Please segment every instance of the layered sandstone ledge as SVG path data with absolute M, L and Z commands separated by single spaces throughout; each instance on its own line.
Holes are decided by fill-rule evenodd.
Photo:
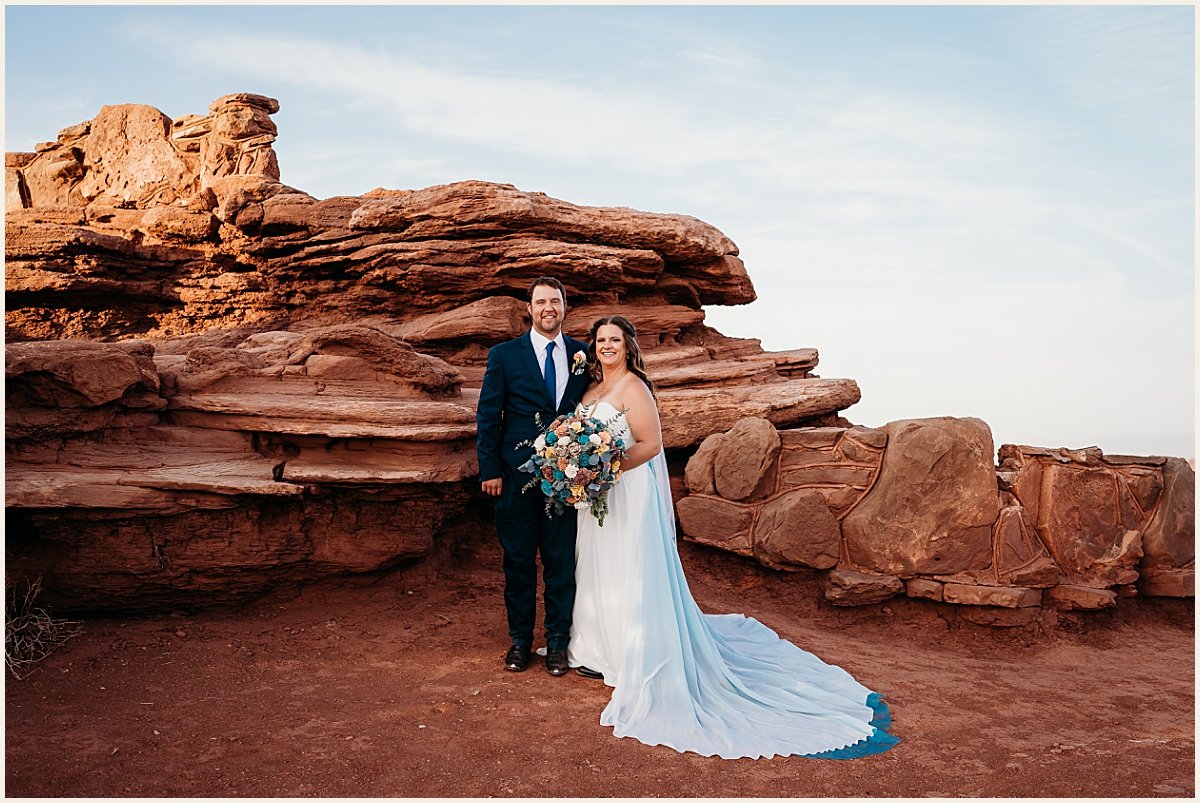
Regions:
M 282 184 L 274 150 L 274 99 L 241 93 L 216 100 L 207 114 L 171 119 L 149 106 L 111 106 L 30 152 L 6 155 L 6 554 L 11 575 L 42 576 L 49 596 L 68 609 L 138 609 L 242 600 L 282 583 L 386 569 L 420 557 L 478 516 L 473 416 L 488 347 L 525 331 L 524 288 L 538 274 L 562 278 L 572 306 L 566 329 L 579 337 L 599 314 L 623 313 L 638 326 L 659 394 L 666 446 L 675 466 L 693 459 L 676 483 L 684 535 L 753 557 L 771 567 L 828 569 L 830 599 L 837 604 L 871 603 L 895 593 L 979 607 L 1000 625 L 1034 603 L 1098 607 L 1091 592 L 1191 595 L 1193 511 L 1182 503 L 1194 478 L 1185 462 L 1081 453 L 1086 479 L 1058 467 L 1064 452 L 1005 446 L 997 476 L 987 426 L 897 422 L 877 430 L 851 426 L 839 414 L 860 399 L 854 380 L 818 378 L 816 349 L 765 352 L 756 340 L 727 338 L 704 324 L 704 305 L 750 303 L 755 292 L 733 242 L 712 226 L 686 216 L 583 207 L 505 185 L 475 181 L 320 200 Z M 1129 487 L 1098 530 L 1083 488 Z M 971 453 L 913 480 L 933 429 L 938 450 Z

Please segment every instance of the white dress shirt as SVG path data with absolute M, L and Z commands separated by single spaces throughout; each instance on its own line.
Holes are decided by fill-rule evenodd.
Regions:
M 568 357 L 564 339 L 560 330 L 554 340 L 556 345 L 553 353 L 556 369 L 556 391 L 554 401 L 556 410 L 564 394 L 569 375 Z M 536 361 L 542 372 L 543 380 L 545 375 L 546 346 L 551 341 L 534 328 L 530 332 L 530 337 Z

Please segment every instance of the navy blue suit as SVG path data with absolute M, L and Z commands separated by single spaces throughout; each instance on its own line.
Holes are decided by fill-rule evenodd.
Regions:
M 590 381 L 586 372 L 574 373 L 574 354 L 587 348 L 586 344 L 563 335 L 567 352 L 568 378 L 560 404 L 555 408 L 528 334 L 490 348 L 477 411 L 477 451 L 481 481 L 503 478 L 503 489 L 495 504 L 496 528 L 504 551 L 505 597 L 511 643 L 531 648 L 536 614 L 537 555 L 540 550 L 543 567 L 546 636 L 549 649 L 567 649 L 575 592 L 575 557 L 576 515 L 574 510 L 548 517 L 545 511 L 546 498 L 537 486 L 521 491 L 534 476 L 518 469 L 532 455 L 532 446 L 516 446 L 523 441 L 532 441 L 559 415 L 571 413 Z

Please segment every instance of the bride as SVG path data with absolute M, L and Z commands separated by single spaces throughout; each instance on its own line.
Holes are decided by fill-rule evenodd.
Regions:
M 632 324 L 619 315 L 598 319 L 591 327 L 589 358 L 594 382 L 585 393 L 580 409 L 605 422 L 626 441 L 623 475 L 608 493 L 609 512 L 602 528 L 588 510 L 579 510 L 576 556 L 576 593 L 568 656 L 581 675 L 602 679 L 614 692 L 599 720 L 619 737 L 631 736 L 644 743 L 725 758 L 795 755 L 828 758 L 851 758 L 885 751 L 900 740 L 886 732 L 890 718 L 882 700 L 843 671 L 796 647 L 756 620 L 739 614 L 711 615 L 701 613 L 689 590 L 676 549 L 674 519 L 657 406 Z

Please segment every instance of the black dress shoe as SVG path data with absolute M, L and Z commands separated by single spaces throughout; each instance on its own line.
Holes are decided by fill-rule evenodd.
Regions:
M 566 649 L 548 650 L 546 658 L 546 669 L 549 674 L 556 676 L 561 676 L 565 674 L 569 671 L 569 662 Z
M 603 679 L 603 674 L 602 673 L 585 666 L 580 666 L 576 668 L 579 675 L 591 679 Z
M 523 646 L 514 644 L 507 653 L 505 657 L 505 669 L 509 671 L 521 671 L 525 670 L 528 664 L 530 656 L 530 648 Z

